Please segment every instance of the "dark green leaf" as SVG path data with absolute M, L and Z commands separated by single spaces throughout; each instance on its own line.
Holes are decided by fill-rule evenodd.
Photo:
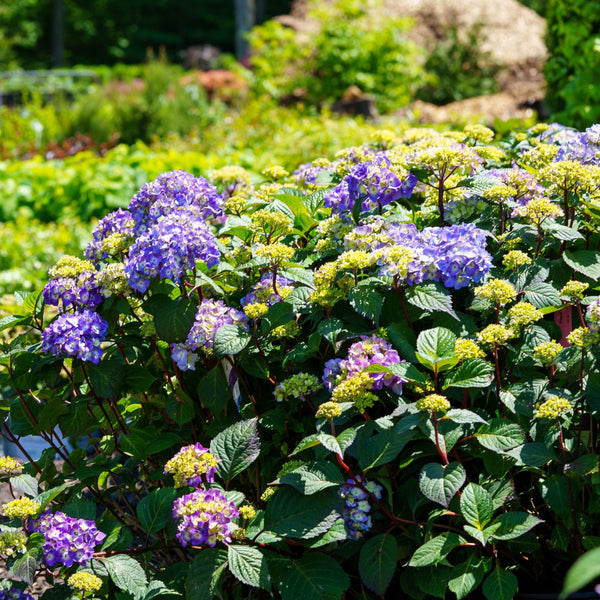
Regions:
M 440 504 L 447 508 L 451 500 L 464 483 L 466 479 L 466 474 L 464 469 L 461 464 L 456 462 L 445 465 L 441 465 L 437 463 L 428 463 L 421 469 L 419 477 L 419 486 L 423 495 L 430 500 Z
M 466 388 L 475 388 L 488 387 L 493 379 L 493 368 L 491 364 L 483 359 L 476 358 L 467 359 L 455 369 L 449 373 L 444 382 L 443 390 L 451 387 Z
M 233 424 L 213 438 L 210 445 L 210 450 L 220 461 L 217 472 L 223 480 L 229 481 L 248 467 L 258 456 L 260 452 L 260 442 L 257 430 L 257 419 L 253 418 Z
M 437 564 L 441 561 L 456 547 L 467 542 L 458 534 L 451 532 L 445 532 L 440 535 L 433 538 L 421 546 L 415 551 L 408 564 L 411 567 L 424 567 Z
M 170 343 L 175 342 L 184 342 L 194 322 L 197 309 L 196 304 L 190 300 L 184 297 L 175 299 L 171 299 L 168 295 L 159 293 L 154 295 L 143 303 L 143 309 L 154 317 L 154 322 L 157 335 L 160 339 Z
M 462 490 L 460 501 L 461 512 L 469 524 L 479 529 L 483 529 L 492 518 L 494 510 L 491 495 L 482 487 L 474 483 L 470 483 Z
M 540 492 L 543 498 L 548 505 L 568 526 L 572 525 L 571 508 L 569 493 L 569 482 L 566 476 L 562 475 L 554 475 L 543 480 L 540 485 Z
M 472 423 L 487 423 L 482 417 L 472 411 L 464 409 L 450 409 L 445 413 L 444 417 L 455 423 L 461 423 L 465 424 Z
M 234 325 L 222 325 L 216 332 L 214 340 L 214 345 L 213 349 L 216 356 L 235 355 L 241 352 L 247 346 L 251 339 L 251 335 L 241 327 Z
M 133 558 L 124 554 L 117 554 L 103 558 L 101 561 L 108 571 L 112 580 L 117 587 L 133 596 L 135 600 L 143 598 L 147 585 L 147 581 L 145 573 L 140 564 Z
M 356 312 L 377 324 L 380 316 L 383 305 L 383 296 L 368 285 L 352 287 L 348 295 L 349 302 Z
M 369 539 L 361 548 L 359 558 L 359 572 L 364 585 L 382 598 L 394 574 L 396 567 L 398 551 L 398 545 L 394 537 L 389 534 L 381 534 Z
M 525 436 L 521 428 L 515 423 L 508 422 L 503 419 L 492 419 L 488 424 L 481 427 L 475 435 L 478 442 L 484 447 L 490 450 L 500 452 L 505 452 L 522 444 L 525 442 Z
M 516 538 L 526 533 L 543 521 L 540 519 L 528 513 L 519 511 L 501 513 L 494 521 L 491 525 L 498 525 L 498 528 L 494 531 L 493 536 L 495 539 L 508 540 Z
M 540 282 L 529 284 L 529 286 L 524 290 L 524 299 L 535 307 L 539 309 L 552 306 L 560 306 L 561 302 L 556 289 L 551 284 Z
M 173 503 L 179 494 L 175 488 L 160 488 L 152 491 L 140 501 L 136 508 L 136 513 L 143 528 L 148 534 L 155 533 L 165 527 L 171 518 L 173 507 Z
M 344 479 L 339 472 L 339 468 L 332 463 L 323 461 L 315 461 L 304 464 L 293 471 L 280 477 L 277 481 L 282 484 L 290 485 L 304 495 L 310 495 L 318 492 L 330 487 L 338 487 L 343 483 Z
M 410 430 L 416 428 L 421 419 L 421 414 L 415 414 L 400 420 L 394 428 L 376 434 L 368 439 L 367 443 L 359 455 L 359 463 L 362 469 L 366 471 L 394 460 L 407 444 L 414 436 L 416 432 Z
M 418 308 L 431 312 L 445 312 L 458 319 L 452 305 L 452 297 L 450 291 L 441 284 L 437 282 L 425 282 L 409 287 L 406 292 L 406 298 L 409 303 Z
M 221 365 L 217 364 L 205 375 L 200 380 L 196 388 L 197 393 L 200 400 L 215 416 L 223 413 L 231 396 L 231 390 L 226 379 Z M 224 361 L 228 359 L 221 359 Z
M 271 586 L 270 577 L 266 561 L 264 556 L 259 549 L 247 546 L 230 544 L 228 547 L 228 558 L 229 568 L 232 574 L 239 580 L 244 583 L 253 587 L 260 587 L 270 592 Z
M 35 556 L 38 552 L 26 552 L 18 556 L 12 564 L 9 570 L 11 574 L 31 585 L 33 585 L 36 569 L 37 571 L 38 562 Z
M 185 584 L 186 596 L 186 600 L 210 600 L 213 598 L 216 586 L 227 564 L 227 560 L 228 554 L 226 550 L 214 548 L 206 548 L 199 552 L 195 557 L 187 572 L 187 576 Z
M 582 250 L 572 253 L 565 251 L 563 255 L 563 259 L 566 264 L 574 270 L 586 276 L 596 280 L 600 278 L 600 252 L 588 250 Z
M 457 600 L 461 600 L 466 597 L 480 585 L 485 575 L 489 568 L 489 560 L 484 559 L 472 553 L 464 562 L 458 564 L 452 569 L 447 587 L 456 594 Z
M 600 576 L 600 547 L 596 547 L 578 558 L 568 571 L 565 578 L 562 591 L 560 595 L 560 600 L 566 600 L 567 597 L 593 582 Z
M 417 359 L 423 364 L 433 370 L 435 366 L 439 370 L 447 369 L 453 366 L 459 361 L 455 356 L 455 350 L 456 336 L 448 329 L 438 327 L 421 332 L 417 339 Z
M 517 464 L 538 467 L 542 467 L 543 466 L 556 457 L 552 449 L 547 447 L 544 443 L 529 442 L 507 451 L 507 454 L 517 459 Z
M 517 578 L 511 573 L 504 570 L 497 566 L 483 583 L 482 590 L 487 600 L 513 600 L 518 588 Z
M 73 518 L 89 520 L 95 520 L 97 515 L 97 507 L 95 503 L 89 500 L 77 500 L 66 505 L 61 511 Z
M 101 398 L 107 399 L 117 396 L 122 386 L 125 376 L 125 366 L 120 360 L 112 359 L 102 361 L 96 365 L 92 363 L 86 363 L 85 368 L 91 386 L 95 395 Z

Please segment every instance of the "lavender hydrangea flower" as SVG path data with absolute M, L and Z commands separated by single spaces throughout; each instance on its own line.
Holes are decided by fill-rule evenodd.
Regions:
M 199 304 L 194 323 L 187 337 L 186 343 L 171 344 L 172 357 L 181 370 L 193 370 L 198 356 L 193 352 L 201 348 L 210 353 L 213 348 L 215 335 L 218 329 L 224 325 L 238 325 L 247 329 L 248 318 L 242 312 L 228 306 L 221 300 L 205 299 Z
M 583 164 L 600 166 L 600 127 L 595 125 L 582 132 L 573 132 L 561 143 L 554 161 L 575 161 Z
M 221 491 L 217 489 L 206 490 L 198 489 L 193 492 L 175 500 L 173 508 L 173 517 L 181 520 L 178 526 L 178 532 L 176 536 L 183 547 L 189 544 L 193 546 L 199 546 L 204 545 L 214 547 L 219 540 L 226 544 L 230 544 L 232 533 L 236 527 L 232 520 L 234 518 L 239 518 L 239 513 L 234 503 L 229 501 Z
M 390 366 L 403 362 L 390 344 L 380 337 L 374 335 L 370 337 L 362 336 L 361 341 L 350 345 L 346 359 L 333 359 L 326 362 L 322 381 L 330 392 L 343 379 L 349 378 L 359 374 L 372 365 Z M 381 390 L 384 386 L 388 387 L 396 394 L 401 395 L 403 379 L 390 373 L 376 372 L 368 374 L 373 381 L 371 389 Z
M 193 268 L 197 261 L 203 260 L 209 268 L 218 264 L 220 256 L 215 237 L 204 221 L 202 215 L 195 209 L 181 209 L 161 218 L 157 223 L 139 237 L 131 246 L 124 270 L 132 288 L 143 293 L 148 289 L 151 279 L 157 277 L 179 283 L 187 272 Z
M 379 500 L 381 499 L 382 487 L 378 484 L 374 482 L 365 482 L 361 488 L 354 479 L 348 479 L 345 484 L 340 487 L 339 493 L 344 501 L 344 507 L 342 511 L 342 517 L 348 529 L 350 537 L 354 539 L 360 539 L 366 531 L 370 530 L 372 526 L 372 522 L 370 514 L 371 508 L 369 501 L 369 495 L 366 490 Z
M 94 522 L 82 519 L 72 518 L 61 512 L 45 512 L 33 523 L 32 531 L 43 534 L 45 539 L 43 550 L 44 559 L 47 565 L 51 567 L 57 564 L 62 564 L 69 567 L 76 563 L 83 565 L 87 564 L 93 557 L 94 547 L 103 541 L 106 535 L 98 530 Z
M 170 459 L 166 464 L 164 470 L 164 474 L 171 473 L 174 477 L 175 483 L 175 487 L 187 486 L 198 487 L 202 484 L 204 479 L 207 483 L 213 483 L 219 460 L 206 448 L 199 443 L 185 446 Z
M 90 241 L 84 252 L 84 256 L 89 260 L 95 261 L 99 261 L 108 257 L 112 250 L 124 250 L 130 244 L 133 239 L 133 231 L 135 224 L 132 213 L 128 210 L 118 209 L 100 220 L 93 232 L 93 240 Z
M 0 587 L 0 600 L 34 600 L 34 597 L 30 594 L 14 586 L 14 584 L 10 582 L 3 582 L 2 587 Z
M 133 197 L 128 208 L 135 222 L 135 230 L 136 234 L 144 231 L 158 222 L 161 217 L 172 214 L 182 208 L 193 208 L 202 219 L 208 219 L 222 216 L 224 201 L 217 189 L 204 178 L 195 176 L 182 170 L 176 170 L 161 174 L 152 182 L 143 185 L 139 192 Z
M 367 211 L 380 208 L 400 198 L 409 198 L 417 182 L 417 178 L 411 173 L 407 172 L 403 178 L 394 170 L 389 159 L 385 155 L 381 154 L 370 161 L 360 163 L 354 166 L 344 180 L 324 197 L 324 206 L 332 208 L 333 212 L 352 211 L 356 201 L 361 199 L 361 211 Z
M 264 274 L 259 281 L 253 286 L 252 291 L 241 299 L 240 304 L 243 307 L 249 304 L 260 303 L 270 306 L 286 298 L 293 289 L 293 282 L 282 276 L 276 275 L 274 284 L 273 274 L 269 272 Z
M 51 279 L 45 286 L 42 292 L 45 303 L 54 306 L 60 306 L 62 303 L 63 310 L 71 306 L 78 309 L 89 308 L 93 308 L 99 305 L 103 299 L 95 279 L 95 273 L 91 271 L 85 271 L 76 278 L 72 277 L 60 277 L 55 279 Z
M 318 176 L 324 173 L 331 172 L 331 168 L 318 166 L 312 163 L 304 163 L 297 168 L 293 173 L 292 178 L 297 184 L 307 186 L 316 185 Z
M 101 345 L 105 338 L 109 324 L 96 313 L 90 310 L 84 310 L 78 312 L 61 314 L 48 326 L 42 334 L 42 351 L 58 356 L 74 357 L 97 364 L 101 359 L 103 352 Z

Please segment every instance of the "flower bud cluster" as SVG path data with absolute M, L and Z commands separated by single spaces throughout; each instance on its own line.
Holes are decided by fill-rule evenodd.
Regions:
M 201 485 L 203 481 L 210 483 L 214 482 L 214 477 L 219 461 L 208 449 L 203 447 L 199 442 L 195 444 L 184 447 L 177 453 L 165 464 L 164 473 L 169 473 L 173 475 L 176 489 L 177 487 L 188 486 L 197 487 Z
M 21 464 L 18 459 L 8 456 L 0 456 L 0 470 L 5 471 L 11 473 L 21 468 Z
M 553 340 L 537 345 L 533 350 L 533 355 L 535 359 L 540 361 L 545 366 L 549 366 L 558 354 L 563 348 L 561 344 Z
M 532 263 L 532 259 L 528 255 L 521 251 L 517 250 L 512 250 L 503 256 L 502 263 L 505 270 L 517 270 L 521 266 L 528 265 Z
M 274 395 L 277 401 L 280 402 L 287 398 L 296 398 L 304 400 L 311 394 L 315 393 L 323 387 L 316 376 L 302 372 L 293 375 L 280 382 L 275 388 Z
M 478 287 L 474 291 L 475 296 L 483 298 L 496 305 L 503 306 L 515 300 L 517 295 L 517 291 L 514 285 L 508 281 L 497 279 L 492 279 Z
M 567 341 L 574 346 L 584 349 L 588 349 L 600 343 L 600 332 L 594 331 L 587 327 L 579 327 L 570 332 L 567 337 Z
M 589 288 L 589 284 L 587 283 L 574 280 L 569 280 L 563 287 L 559 292 L 559 296 L 563 297 L 567 297 L 573 299 L 573 300 L 577 299 L 581 300 L 585 291 Z
M 511 328 L 518 328 L 525 327 L 538 321 L 543 318 L 543 313 L 528 302 L 522 301 L 511 307 L 508 311 L 509 324 Z
M 565 398 L 553 396 L 539 405 L 534 415 L 536 419 L 555 419 L 568 412 L 572 411 L 571 403 Z
M 464 360 L 474 358 L 483 358 L 485 354 L 475 341 L 467 338 L 457 338 L 455 345 L 455 354 L 459 360 Z
M 416 407 L 419 411 L 432 413 L 441 412 L 445 412 L 450 409 L 451 406 L 449 401 L 445 396 L 437 394 L 428 394 L 430 395 L 420 398 L 416 403 Z
M 6 530 L 1 532 L 0 533 L 0 554 L 7 556 L 11 556 L 16 553 L 23 553 L 26 551 L 27 537 L 26 533 L 21 530 Z
M 508 340 L 515 337 L 514 331 L 502 325 L 496 324 L 490 324 L 484 328 L 484 329 L 477 333 L 477 338 L 480 343 L 489 346 L 505 345 Z
M 40 504 L 27 497 L 23 497 L 11 501 L 2 505 L 2 511 L 5 517 L 9 519 L 19 518 L 21 519 L 25 519 L 34 515 L 40 510 Z
M 78 571 L 70 576 L 67 581 L 69 586 L 83 592 L 94 592 L 100 590 L 102 586 L 102 580 L 97 576 L 92 573 L 82 571 Z
M 360 486 L 352 479 L 348 479 L 345 484 L 341 486 L 339 492 L 344 501 L 344 507 L 342 511 L 342 517 L 348 530 L 350 537 L 357 540 L 361 538 L 363 534 L 371 529 L 372 525 L 372 520 L 370 515 L 371 507 L 369 500 L 369 493 L 377 499 L 381 499 L 382 495 L 382 487 L 375 482 L 369 482 L 365 481 L 361 482 Z
M 244 296 L 240 301 L 241 306 L 245 307 L 250 304 L 255 304 L 257 303 L 264 304 L 268 307 L 286 298 L 294 289 L 291 281 L 284 277 L 278 275 L 274 278 L 272 273 L 265 273 L 257 283 L 253 287 L 250 293 Z
M 594 300 L 589 304 L 587 308 L 585 317 L 589 328 L 592 332 L 596 333 L 600 332 L 600 300 Z

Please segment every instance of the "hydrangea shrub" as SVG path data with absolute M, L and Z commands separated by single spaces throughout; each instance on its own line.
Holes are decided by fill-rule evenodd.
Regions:
M 557 126 L 540 125 L 495 142 L 489 129 L 478 126 L 442 133 L 427 129 L 377 133 L 373 141 L 300 166 L 294 174 L 275 167 L 257 177 L 237 167 L 197 177 L 183 171 L 168 171 L 141 188 L 128 206 L 101 219 L 82 257 L 65 257 L 56 264 L 43 291 L 21 296 L 23 313 L 1 321 L 3 329 L 19 327 L 3 344 L 3 436 L 21 448 L 21 437 L 40 434 L 49 445 L 39 460 L 0 458 L 2 477 L 14 499 L 1 507 L 0 546 L 12 579 L 1 591 L 8 597 L 28 597 L 27 585 L 44 574 L 54 585 L 42 598 L 223 598 L 342 599 L 382 597 L 504 599 L 534 589 L 559 589 L 572 562 L 599 543 L 597 412 L 600 408 L 600 301 L 596 293 L 600 274 L 600 160 L 597 155 L 598 126 L 581 133 Z

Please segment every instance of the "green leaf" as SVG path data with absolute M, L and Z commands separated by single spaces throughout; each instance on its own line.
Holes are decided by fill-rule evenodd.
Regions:
M 293 456 L 299 453 L 304 450 L 318 446 L 321 443 L 318 434 L 311 434 L 307 436 L 300 441 L 294 450 L 289 456 Z
M 205 406 L 215 415 L 222 414 L 226 407 L 228 401 L 231 396 L 231 392 L 221 365 L 217 364 L 205 375 L 199 380 L 196 390 L 198 397 Z
M 588 250 L 582 250 L 572 253 L 565 251 L 563 255 L 563 259 L 566 264 L 574 270 L 586 276 L 596 280 L 600 278 L 600 252 Z
M 210 450 L 220 461 L 217 472 L 221 478 L 227 482 L 246 469 L 260 454 L 260 441 L 257 430 L 257 417 L 233 424 L 213 438 L 210 445 Z
M 437 282 L 425 282 L 409 287 L 406 291 L 406 298 L 409 303 L 418 308 L 431 312 L 444 312 L 449 314 L 453 317 L 458 320 L 458 317 L 455 312 L 452 305 L 452 297 L 450 291 L 441 284 Z
M 344 325 L 342 321 L 338 319 L 334 318 L 328 318 L 330 319 L 325 319 L 319 323 L 317 330 L 319 334 L 325 338 L 331 345 L 335 346 L 338 337 L 343 330 L 344 332 Z
M 540 519 L 528 513 L 520 511 L 501 513 L 494 521 L 491 525 L 499 525 L 492 535 L 493 538 L 503 540 L 510 540 L 521 536 L 543 521 Z
M 36 559 L 37 552 L 30 552 L 29 551 L 18 556 L 9 569 L 9 573 L 21 579 L 30 585 L 33 585 L 38 563 Z
M 497 566 L 483 583 L 482 590 L 487 600 L 512 600 L 517 592 L 518 584 L 516 577 L 511 573 L 504 570 Z
M 464 489 L 461 494 L 460 503 L 461 511 L 467 522 L 471 525 L 479 529 L 483 529 L 488 522 L 492 519 L 494 510 L 491 495 L 481 486 L 470 482 Z
M 443 388 L 444 390 L 451 387 L 466 388 L 475 388 L 488 387 L 493 379 L 493 366 L 488 362 L 479 358 L 467 359 L 454 370 L 449 373 L 444 382 Z
M 334 436 L 321 432 L 317 434 L 317 438 L 323 447 L 332 452 L 336 454 L 341 454 L 341 449 L 337 440 Z
M 330 487 L 338 487 L 343 483 L 344 479 L 341 475 L 338 468 L 332 463 L 324 461 L 314 461 L 305 464 L 279 478 L 275 483 L 290 485 L 304 495 L 310 495 L 318 492 Z
M 348 539 L 347 526 L 342 518 L 338 518 L 334 523 L 327 531 L 312 539 L 302 542 L 308 547 L 314 549 L 321 547 L 334 542 L 342 541 Z
M 211 600 L 214 595 L 215 589 L 222 574 L 227 564 L 228 554 L 226 550 L 214 548 L 207 548 L 200 551 L 195 557 L 187 572 L 187 576 L 185 584 L 186 596 L 186 600 Z
M 119 359 L 111 359 L 102 361 L 98 364 L 86 363 L 85 368 L 91 386 L 96 396 L 107 399 L 117 396 L 122 386 L 125 375 L 125 366 Z
M 464 409 L 450 409 L 445 413 L 444 417 L 455 423 L 469 424 L 470 423 L 487 423 L 482 417 L 472 411 Z
M 550 222 L 545 225 L 544 229 L 552 234 L 552 236 L 559 240 L 564 241 L 573 241 L 579 239 L 584 239 L 583 235 L 577 231 L 577 229 L 556 223 L 557 222 Z
M 599 458 L 597 454 L 585 454 L 580 456 L 573 461 L 564 465 L 564 474 L 570 477 L 581 477 L 598 471 L 599 463 Z
M 271 590 L 271 581 L 266 561 L 264 555 L 256 548 L 247 546 L 230 544 L 228 547 L 228 556 L 229 568 L 232 574 L 239 580 L 244 583 L 253 587 L 259 587 L 269 591 Z
M 339 517 L 339 509 L 341 509 L 341 500 L 337 489 L 327 489 L 322 492 L 308 496 L 302 495 L 289 486 L 280 486 L 267 504 L 265 515 L 265 528 L 274 533 L 287 537 L 309 539 L 317 536 L 328 530 Z
M 416 433 L 414 430 L 417 426 L 421 419 L 421 414 L 414 414 L 404 418 L 399 421 L 394 428 L 376 434 L 369 439 L 359 455 L 359 464 L 364 471 L 369 470 L 394 460 Z
M 339 600 L 350 585 L 350 579 L 334 558 L 322 553 L 306 553 L 301 559 L 288 561 L 287 567 L 278 574 L 276 584 L 283 600 Z
M 148 534 L 155 533 L 165 527 L 171 518 L 173 507 L 173 503 L 179 494 L 175 488 L 160 488 L 152 491 L 140 501 L 136 508 L 136 513 L 143 528 Z
M 216 356 L 235 355 L 244 350 L 251 340 L 251 335 L 241 327 L 234 325 L 224 325 L 217 329 L 215 334 L 213 351 Z
M 139 365 L 131 364 L 126 366 L 124 384 L 132 393 L 140 393 L 148 391 L 153 384 L 157 379 L 154 375 L 144 368 Z
M 462 544 L 466 543 L 466 540 L 454 532 L 445 532 L 440 535 L 433 538 L 421 546 L 415 551 L 408 564 L 411 567 L 424 567 L 437 564 L 443 560 L 453 549 Z
M 144 310 L 153 316 L 155 328 L 157 335 L 160 339 L 170 343 L 177 342 L 184 342 L 194 322 L 197 309 L 196 304 L 190 300 L 184 297 L 173 299 L 165 294 L 159 293 L 152 296 L 144 302 L 143 306 Z
M 389 534 L 381 534 L 369 539 L 361 548 L 359 558 L 359 572 L 364 585 L 379 596 L 383 597 L 390 582 L 394 574 L 396 567 L 398 552 L 398 545 L 394 537 Z
M 553 450 L 542 443 L 533 442 L 529 442 L 507 451 L 507 454 L 517 459 L 517 464 L 536 467 L 541 467 L 548 463 L 551 460 L 556 458 Z
M 96 519 L 97 513 L 97 505 L 93 502 L 89 500 L 77 500 L 66 505 L 61 511 L 73 518 L 89 520 L 93 521 Z
M 481 427 L 475 435 L 478 442 L 484 447 L 490 450 L 498 452 L 505 452 L 522 444 L 525 442 L 525 436 L 521 428 L 515 423 L 506 422 L 504 419 L 492 419 L 488 424 Z
M 566 525 L 572 526 L 571 506 L 569 494 L 569 482 L 566 476 L 562 475 L 555 475 L 545 479 L 540 485 L 540 492 L 542 497 L 552 511 L 559 515 Z
M 524 300 L 532 304 L 536 308 L 540 309 L 553 306 L 560 306 L 561 302 L 557 290 L 550 284 L 542 282 L 537 282 L 529 285 L 524 291 Z
M 566 600 L 568 596 L 591 583 L 600 576 L 600 546 L 587 552 L 578 558 L 569 569 L 565 578 L 562 591 L 558 600 Z
M 460 463 L 455 462 L 447 465 L 441 465 L 437 463 L 427 463 L 421 470 L 419 476 L 419 486 L 421 491 L 425 497 L 432 501 L 440 504 L 447 508 L 451 500 L 464 483 L 466 479 L 466 474 L 464 469 Z
M 101 559 L 101 563 L 106 567 L 112 580 L 117 587 L 133 596 L 137 600 L 143 598 L 147 585 L 147 581 L 145 573 L 140 564 L 133 558 L 124 554 L 117 554 Z
M 417 350 L 416 355 L 418 360 L 424 365 L 433 370 L 440 370 L 447 369 L 455 365 L 458 361 L 455 355 L 454 347 L 455 348 L 456 337 L 449 329 L 438 327 L 421 332 L 417 339 Z
M 38 494 L 38 483 L 36 479 L 30 475 L 26 474 L 12 476 L 10 479 L 11 486 L 17 491 L 19 491 L 28 496 L 35 498 Z
M 448 583 L 448 588 L 457 595 L 457 600 L 461 600 L 466 597 L 480 585 L 485 575 L 489 568 L 489 560 L 484 559 L 472 553 L 465 561 L 454 566 L 450 574 L 450 579 Z
M 357 313 L 365 317 L 378 324 L 383 305 L 383 296 L 370 286 L 362 285 L 353 287 L 348 294 L 348 299 L 350 304 Z

